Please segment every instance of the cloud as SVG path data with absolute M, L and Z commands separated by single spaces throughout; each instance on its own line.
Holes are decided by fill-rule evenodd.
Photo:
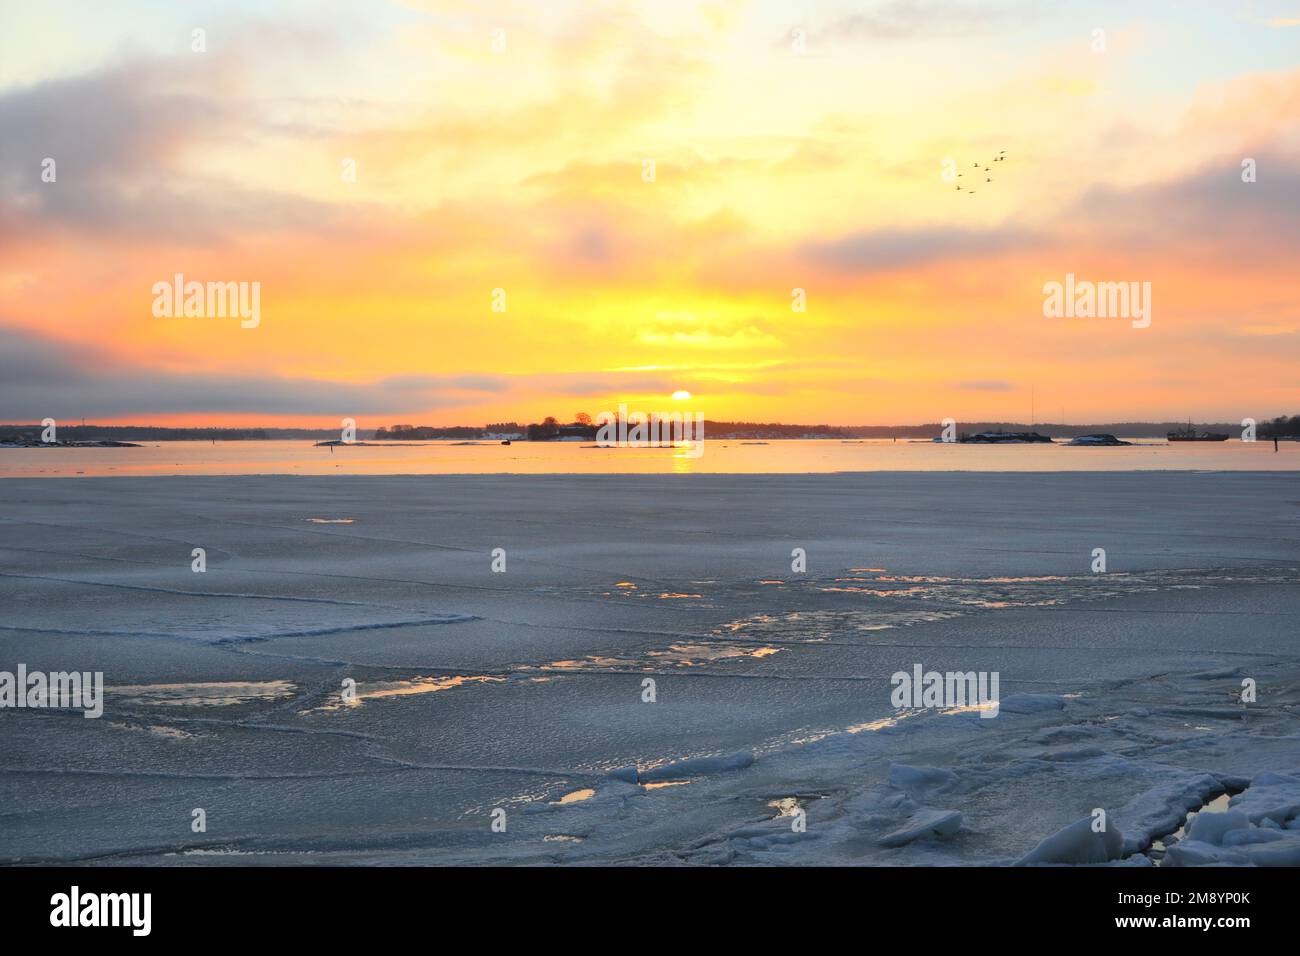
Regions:
M 411 392 L 435 391 L 446 388 L 454 388 L 459 390 L 494 393 L 503 391 L 511 386 L 507 378 L 496 376 L 486 376 L 464 375 L 449 377 L 422 375 L 390 376 L 376 383 L 376 387 L 388 390 Z
M 84 416 L 102 419 L 181 414 L 247 414 L 293 416 L 351 416 L 385 414 L 414 414 L 434 409 L 464 407 L 508 395 L 517 402 L 527 395 L 546 395 L 548 400 L 577 399 L 670 392 L 681 386 L 681 378 L 652 371 L 570 372 L 504 375 L 400 375 L 360 383 L 301 377 L 156 371 L 127 365 L 93 347 L 64 343 L 0 325 L 0 421 L 70 420 Z
M 958 382 L 955 387 L 961 390 L 999 392 L 1012 390 L 1014 386 L 1009 382 L 1002 380 L 980 380 L 976 381 Z
M 464 376 L 441 377 L 424 376 L 355 383 L 303 378 L 166 372 L 119 365 L 92 347 L 70 346 L 7 328 L 0 337 L 0 417 L 7 421 L 37 420 L 47 416 L 58 420 L 82 417 L 115 418 L 127 415 L 165 415 L 191 413 L 250 413 L 274 415 L 327 415 L 350 416 L 463 405 L 470 403 L 466 393 L 504 382 Z
M 1005 227 L 985 230 L 936 226 L 911 229 L 891 229 L 856 233 L 833 240 L 808 242 L 802 247 L 801 254 L 806 260 L 835 272 L 852 273 L 867 273 L 924 266 L 944 260 L 992 258 L 1016 249 L 1027 248 L 1041 241 L 1041 237 L 1016 227 Z
M 578 398 L 589 398 L 662 392 L 667 394 L 679 387 L 678 379 L 650 372 L 638 371 L 619 372 L 596 373 L 580 372 L 547 373 L 518 376 L 517 384 L 528 391 L 546 395 L 559 395 Z
M 809 35 L 812 40 L 840 40 L 957 37 L 970 36 L 1027 24 L 1041 12 L 1040 4 L 1026 2 L 997 4 L 991 0 L 980 2 L 953 2 L 949 0 L 892 0 L 869 10 L 860 10 L 836 16 L 821 27 L 813 29 Z M 789 40 L 782 38 L 782 46 Z
M 252 140 L 260 120 L 256 107 L 235 97 L 211 67 L 179 66 L 176 61 L 143 60 L 0 92 L 0 222 L 6 232 L 32 233 L 62 227 L 93 235 L 198 245 L 229 236 L 338 225 L 340 215 L 327 205 L 286 193 L 237 185 L 187 168 L 191 157 Z M 55 182 L 42 181 L 43 162 L 55 160 Z
M 806 242 L 797 250 L 804 260 L 836 273 L 855 275 L 921 269 L 939 263 L 996 259 L 1029 252 L 1058 256 L 1063 248 L 1072 249 L 1071 255 L 1123 255 L 1136 259 L 1149 254 L 1166 259 L 1195 254 L 1227 261 L 1237 258 L 1239 267 L 1294 258 L 1300 246 L 1300 219 L 1295 214 L 1295 197 L 1300 196 L 1300 162 L 1293 154 L 1264 144 L 1243 153 L 1256 161 L 1257 181 L 1242 182 L 1242 156 L 1226 156 L 1179 177 L 1127 187 L 1095 185 L 1033 227 L 1010 224 L 982 229 L 938 226 L 856 232 L 833 239 Z
M 1124 189 L 1110 186 L 1092 186 L 1062 218 L 1066 222 L 1083 222 L 1097 242 L 1110 247 L 1118 243 L 1133 247 L 1169 249 L 1201 246 L 1251 259 L 1272 258 L 1279 253 L 1293 258 L 1300 243 L 1300 219 L 1296 215 L 1296 197 L 1300 195 L 1300 165 L 1294 155 L 1286 155 L 1265 147 L 1245 153 L 1256 161 L 1256 182 L 1243 182 L 1240 156 L 1225 157 L 1181 178 Z

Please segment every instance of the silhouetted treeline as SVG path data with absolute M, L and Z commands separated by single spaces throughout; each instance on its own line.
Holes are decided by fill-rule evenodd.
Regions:
M 811 438 L 834 439 L 931 439 L 942 434 L 943 426 L 940 422 L 913 425 L 863 426 L 833 426 L 826 424 L 795 424 L 705 420 L 705 438 L 724 439 L 790 439 Z M 1130 438 L 1163 438 L 1168 432 L 1186 427 L 1186 421 L 1097 423 L 1073 425 L 1006 421 L 959 421 L 955 425 L 958 433 L 977 433 L 989 431 L 1018 432 L 1036 431 L 1045 435 L 1066 438 L 1098 433 Z M 522 428 L 515 423 L 488 425 L 486 431 L 496 433 L 523 432 L 530 441 L 545 441 L 572 438 L 594 440 L 600 431 L 587 415 L 582 415 L 577 422 L 564 424 L 552 416 Z M 1300 417 L 1281 417 L 1257 427 L 1257 437 L 1270 439 L 1274 433 L 1284 437 L 1300 435 Z M 1195 423 L 1197 429 L 1225 432 L 1235 437 L 1243 431 L 1240 422 Z M 481 437 L 450 429 L 414 429 L 411 437 Z
M 1258 426 L 1257 431 L 1257 437 L 1264 438 L 1282 437 L 1295 438 L 1300 438 L 1300 415 L 1288 417 L 1280 416 Z
M 266 440 L 271 437 L 267 429 L 213 428 L 182 428 L 155 426 L 109 426 L 56 424 L 56 436 L 59 440 L 74 441 L 117 440 L 121 441 L 218 440 L 226 441 L 245 440 Z M 0 440 L 39 441 L 44 427 L 37 425 L 0 425 Z
M 1036 431 L 1043 435 L 1065 438 L 1100 433 L 1129 438 L 1164 438 L 1168 432 L 1187 427 L 1187 421 L 1161 422 L 1127 422 L 1067 424 L 1038 422 L 1033 423 L 1004 421 L 975 421 L 957 420 L 955 432 L 973 434 L 990 431 L 1015 432 Z M 917 425 L 883 426 L 851 426 L 840 430 L 855 438 L 931 438 L 940 436 L 943 427 L 940 422 Z M 1240 421 L 1223 423 L 1194 423 L 1197 430 L 1225 432 L 1236 438 L 1242 433 Z
M 836 438 L 854 437 L 852 428 L 822 424 L 808 425 L 773 423 L 731 422 L 705 420 L 705 434 L 706 440 L 710 437 L 721 438 L 726 437 L 776 439 L 794 439 L 807 437 Z
M 705 435 L 717 437 L 791 438 L 816 437 L 834 438 L 848 436 L 849 429 L 823 425 L 790 425 L 777 423 L 719 422 L 705 421 Z M 602 427 L 594 423 L 590 415 L 580 414 L 576 422 L 564 424 L 549 416 L 542 422 L 528 425 L 525 432 L 530 441 L 540 441 L 571 439 L 596 440 Z M 617 430 L 618 422 L 612 422 L 611 429 Z M 689 416 L 689 412 L 681 413 Z
M 548 416 L 542 423 L 534 423 L 527 426 L 526 435 L 529 441 L 540 441 L 570 439 L 595 440 L 599 429 L 591 421 L 590 416 L 581 414 L 578 421 L 567 424 L 561 424 L 553 417 Z
M 374 432 L 374 440 L 423 440 L 446 439 L 476 439 L 484 437 L 485 429 L 481 427 L 461 426 L 438 427 L 434 426 L 414 426 L 406 424 L 400 424 L 389 427 L 381 427 Z
M 193 428 L 133 425 L 110 426 L 61 424 L 57 425 L 57 438 L 68 441 L 118 440 L 123 441 L 238 441 L 249 440 L 338 439 L 338 429 L 287 428 Z M 942 423 L 880 426 L 842 426 L 722 421 L 705 422 L 705 433 L 707 438 L 765 439 L 825 438 L 830 439 L 890 438 L 929 439 L 941 435 Z M 375 429 L 374 440 L 486 439 L 494 435 L 525 435 L 531 440 L 543 441 L 570 438 L 594 440 L 600 429 L 583 413 L 573 423 L 563 424 L 553 417 L 525 427 L 515 422 L 492 423 L 485 426 L 419 426 L 401 424 Z M 1187 426 L 1187 421 L 1097 423 L 1072 425 L 1002 421 L 956 421 L 956 432 L 976 433 L 987 431 L 1036 431 L 1056 438 L 1102 433 L 1131 438 L 1158 437 Z M 1300 438 L 1300 416 L 1278 416 L 1257 426 L 1257 438 Z M 0 440 L 39 441 L 43 428 L 38 424 L 0 424 Z M 1242 432 L 1241 422 L 1193 423 L 1198 430 L 1225 432 L 1235 437 Z

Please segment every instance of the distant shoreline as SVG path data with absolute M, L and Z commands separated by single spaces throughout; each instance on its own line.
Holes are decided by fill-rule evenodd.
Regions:
M 304 440 L 316 442 L 341 441 L 338 429 L 286 428 L 185 428 L 143 425 L 59 425 L 60 444 L 89 445 L 99 442 L 163 442 L 167 441 L 252 442 Z M 797 440 L 932 439 L 943 434 L 945 424 L 835 426 L 774 423 L 704 421 L 705 438 L 733 440 Z M 1187 428 L 1187 420 L 1164 422 L 1142 421 L 1076 424 L 1034 423 L 986 421 L 956 421 L 953 426 L 958 433 L 1038 431 L 1051 437 L 1067 439 L 1097 433 L 1110 434 L 1120 438 L 1164 438 L 1169 432 Z M 464 441 L 498 442 L 505 437 L 515 441 L 528 441 L 526 434 L 504 434 L 495 426 L 422 426 L 417 433 L 406 439 L 385 428 L 383 435 L 375 435 L 379 428 L 357 429 L 355 440 L 394 445 Z M 43 427 L 35 424 L 0 424 L 0 448 L 9 443 L 39 442 Z M 1240 422 L 1205 422 L 1194 425 L 1199 430 L 1223 432 L 1236 436 L 1243 430 Z
M 144 447 L 137 443 L 125 441 L 102 439 L 104 440 L 80 441 L 68 441 L 64 440 L 47 442 L 41 441 L 16 441 L 0 440 L 0 448 L 88 448 Z

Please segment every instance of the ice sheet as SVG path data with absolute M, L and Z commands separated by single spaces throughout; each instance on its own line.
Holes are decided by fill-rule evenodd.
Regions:
M 1064 832 L 1046 863 L 1088 862 L 1094 841 L 1111 864 L 1292 861 L 1300 692 L 1300 551 L 1293 474 L 1155 474 L 705 476 L 12 479 L 0 482 L 0 668 L 103 670 L 108 700 L 99 721 L 43 710 L 0 710 L 0 857 L 7 861 L 258 862 L 591 862 L 913 864 L 1013 864 Z M 1001 711 L 894 709 L 889 676 L 917 664 L 939 671 L 998 671 Z M 1233 805 L 1249 823 L 1204 840 L 1191 833 L 1157 860 L 1145 851 L 1218 793 L 1246 787 Z M 1104 809 L 1109 827 L 1097 840 L 1069 829 Z M 1108 573 L 1090 572 L 1096 547 L 1107 549 Z M 194 547 L 206 549 L 207 572 L 190 570 Z M 807 551 L 807 572 L 791 571 L 793 548 Z M 493 548 L 505 548 L 506 572 L 492 571 Z M 1244 680 L 1256 683 L 1257 701 L 1241 702 Z M 194 809 L 205 809 L 206 831 L 191 829 Z

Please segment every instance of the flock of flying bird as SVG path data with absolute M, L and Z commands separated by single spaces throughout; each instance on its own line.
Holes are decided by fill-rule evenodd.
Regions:
M 977 163 L 973 163 L 975 170 L 982 170 L 986 175 L 985 181 L 992 184 L 993 180 L 987 174 L 992 171 L 992 163 L 1005 161 L 1006 157 L 1006 150 L 1001 150 L 998 155 L 994 157 L 990 164 L 982 167 Z M 974 195 L 977 190 L 968 188 L 964 191 L 967 191 L 969 195 Z M 960 183 L 956 185 L 956 191 L 962 191 L 963 187 Z M 958 178 L 963 178 L 963 173 L 957 173 Z

